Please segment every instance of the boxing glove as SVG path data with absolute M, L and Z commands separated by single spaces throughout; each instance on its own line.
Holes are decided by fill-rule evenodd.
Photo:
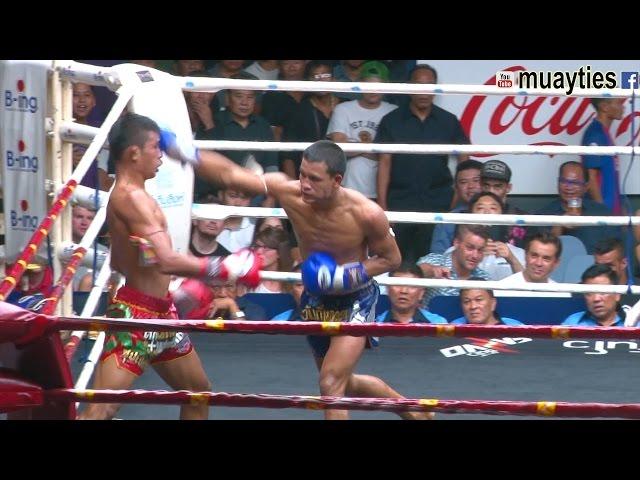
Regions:
M 191 139 L 178 139 L 175 133 L 167 127 L 160 127 L 160 146 L 161 150 L 170 156 L 184 163 L 189 163 L 196 167 L 200 162 L 200 154 L 198 149 L 193 144 Z
M 356 262 L 339 265 L 330 254 L 322 252 L 314 252 L 304 261 L 301 268 L 302 276 L 302 280 L 306 290 L 314 294 L 323 294 L 354 290 L 365 284 L 370 280 L 362 262 Z
M 189 278 L 184 280 L 176 290 L 172 294 L 172 298 L 181 319 L 203 319 L 208 318 L 208 314 L 212 304 L 214 297 L 212 289 L 202 281 L 193 278 Z
M 229 281 L 237 281 L 246 285 L 252 288 L 256 287 L 260 282 L 260 269 L 262 265 L 261 259 L 251 249 L 242 249 L 226 257 L 210 257 L 203 259 L 203 269 L 200 277 L 213 284 Z

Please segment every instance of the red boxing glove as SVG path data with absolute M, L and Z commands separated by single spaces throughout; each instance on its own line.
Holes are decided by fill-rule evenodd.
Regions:
M 262 265 L 261 259 L 251 249 L 242 249 L 226 257 L 210 257 L 204 261 L 202 276 L 208 281 L 215 283 L 216 280 L 221 281 L 236 281 L 253 288 L 260 284 L 260 269 Z
M 208 314 L 211 307 L 214 297 L 211 287 L 199 280 L 190 278 L 184 280 L 178 288 L 173 292 L 172 297 L 181 319 L 203 319 L 208 318 Z

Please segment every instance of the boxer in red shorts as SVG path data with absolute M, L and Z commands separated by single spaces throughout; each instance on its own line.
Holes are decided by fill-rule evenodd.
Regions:
M 147 365 L 173 360 L 190 354 L 194 349 L 188 335 L 181 332 L 155 332 L 134 331 L 130 332 L 108 332 L 100 360 L 103 361 L 113 355 L 118 367 L 129 371 L 137 376 L 142 374 Z M 178 315 L 170 297 L 161 299 L 147 295 L 125 285 L 119 289 L 113 301 L 107 310 L 106 316 L 110 318 L 122 318 L 155 319 L 159 318 L 178 319 Z
M 171 275 L 199 278 L 206 283 L 214 280 L 239 281 L 253 287 L 259 283 L 259 259 L 249 250 L 242 250 L 226 257 L 212 257 L 198 258 L 179 254 L 173 251 L 165 217 L 157 202 L 145 190 L 145 181 L 155 176 L 160 165 L 163 150 L 175 158 L 194 163 L 198 172 L 224 188 L 232 188 L 255 195 L 264 193 L 264 181 L 251 171 L 240 167 L 216 152 L 199 152 L 193 149 L 185 155 L 172 132 L 162 130 L 150 118 L 128 112 L 116 122 L 109 133 L 110 159 L 115 164 L 116 182 L 107 206 L 107 219 L 111 240 L 111 268 L 126 277 L 125 285 L 119 289 L 107 312 L 109 317 L 176 319 L 175 308 L 168 292 Z M 93 388 L 98 389 L 128 389 L 150 364 L 169 386 L 177 390 L 210 391 L 211 386 L 200 360 L 187 335 L 179 332 L 135 332 L 108 332 L 104 352 L 97 367 Z M 80 415 L 79 419 L 110 419 L 117 413 L 119 404 L 89 404 Z M 182 405 L 180 419 L 207 419 L 208 405 Z

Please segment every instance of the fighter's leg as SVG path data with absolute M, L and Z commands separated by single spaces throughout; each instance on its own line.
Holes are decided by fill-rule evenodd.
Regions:
M 345 396 L 347 385 L 355 367 L 364 349 L 366 342 L 366 337 L 335 336 L 331 338 L 331 342 L 327 353 L 320 368 L 319 383 L 321 395 L 328 396 Z M 325 419 L 348 419 L 348 410 L 325 410 Z
M 370 375 L 352 374 L 347 385 L 346 393 L 348 397 L 379 398 L 393 398 L 400 399 L 407 398 L 396 391 L 380 378 Z M 434 414 L 430 412 L 401 412 L 396 414 L 406 420 L 426 420 L 433 419 Z
M 100 361 L 96 367 L 93 388 L 97 390 L 109 389 L 112 390 L 129 389 L 133 384 L 137 377 L 137 375 L 128 370 L 118 367 L 117 361 L 115 355 L 111 355 L 105 359 Z M 78 417 L 79 420 L 105 420 L 112 419 L 120 408 L 121 404 L 101 403 L 90 403 Z
M 350 397 L 373 398 L 406 398 L 392 388 L 381 379 L 375 376 L 352 373 L 349 378 L 345 392 L 345 396 Z M 433 419 L 434 414 L 430 412 L 403 412 L 396 414 L 406 420 L 428 420 Z M 324 357 L 313 356 L 319 372 L 322 368 Z
M 168 361 L 153 363 L 152 366 L 161 377 L 169 386 L 175 390 L 187 390 L 195 392 L 210 392 L 212 386 L 203 367 L 200 358 L 194 348 L 189 354 Z M 209 405 L 181 405 L 180 420 L 186 420 L 208 419 Z

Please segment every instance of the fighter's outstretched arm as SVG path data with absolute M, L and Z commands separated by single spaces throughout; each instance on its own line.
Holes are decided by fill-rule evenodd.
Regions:
M 129 193 L 128 205 L 131 206 L 119 215 L 129 229 L 130 241 L 138 243 L 138 248 L 150 250 L 152 262 L 165 274 L 199 278 L 203 280 L 212 280 L 216 279 L 227 280 L 238 280 L 250 285 L 259 283 L 260 260 L 250 251 L 241 251 L 225 257 L 213 257 L 197 258 L 181 254 L 173 250 L 170 237 L 163 224 L 160 216 L 154 212 L 160 208 L 155 201 L 141 190 Z
M 224 188 L 233 188 L 255 196 L 268 193 L 277 199 L 278 189 L 268 190 L 269 182 L 275 186 L 285 180 L 284 176 L 277 173 L 262 175 L 262 167 L 255 161 L 253 170 L 241 167 L 220 153 L 196 149 L 190 139 L 178 139 L 172 131 L 161 128 L 161 147 L 163 151 L 175 158 L 192 164 L 197 174 L 207 180 Z
M 226 188 L 231 188 L 239 190 L 255 196 L 268 194 L 279 200 L 280 186 L 290 180 L 285 174 L 278 172 L 263 174 L 258 163 L 253 171 L 239 166 L 224 156 L 216 152 L 210 151 L 200 151 L 200 162 L 195 168 L 196 173 L 206 179 L 214 182 Z

